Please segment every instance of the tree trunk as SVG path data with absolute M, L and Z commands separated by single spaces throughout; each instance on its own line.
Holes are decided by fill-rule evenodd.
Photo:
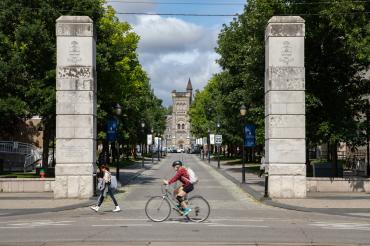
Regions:
M 51 131 L 49 125 L 50 124 L 45 123 L 44 126 L 43 144 L 42 162 L 42 166 L 45 170 L 45 173 L 48 167 L 49 151 L 49 147 L 51 135 Z

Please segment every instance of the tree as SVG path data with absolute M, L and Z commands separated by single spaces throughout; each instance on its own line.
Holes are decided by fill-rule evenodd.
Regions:
M 34 115 L 41 115 L 44 132 L 43 163 L 47 165 L 49 142 L 55 138 L 55 83 L 56 49 L 55 20 L 62 15 L 85 15 L 91 17 L 95 24 L 98 38 L 97 43 L 98 100 L 98 124 L 99 136 L 104 137 L 105 123 L 113 102 L 121 103 L 128 118 L 121 118 L 120 136 L 130 136 L 134 145 L 138 140 L 140 121 L 146 117 L 145 111 L 150 107 L 160 111 L 162 108 L 161 103 L 154 95 L 150 87 L 149 79 L 139 63 L 136 52 L 139 36 L 133 32 L 131 27 L 128 23 L 119 21 L 111 7 L 105 7 L 103 0 L 82 0 L 78 1 L 64 0 L 34 0 L 30 1 L 12 0 L 3 0 L 0 11 L 0 135 L 2 139 L 11 139 L 18 130 L 17 124 Z
M 93 1 L 85 0 L 74 2 L 66 0 L 62 1 L 41 0 L 23 1 L 4 0 L 1 5 L 5 7 L 0 10 L 0 106 L 0 135 L 4 139 L 11 139 L 18 130 L 17 125 L 33 115 L 39 115 L 43 117 L 44 139 L 44 150 L 43 161 L 47 166 L 49 141 L 55 137 L 55 79 L 56 53 L 55 20 L 61 15 L 75 14 L 77 12 L 81 15 L 89 15 L 96 21 L 101 15 L 104 9 L 100 0 Z
M 228 125 L 232 129 L 226 129 L 225 135 L 230 134 L 230 139 L 238 134 L 235 127 L 240 122 L 237 116 L 240 105 L 244 103 L 248 108 L 247 121 L 257 123 L 257 142 L 263 145 L 264 137 L 264 72 L 265 68 L 264 47 L 264 33 L 268 20 L 275 15 L 302 15 L 306 22 L 305 56 L 306 78 L 306 105 L 307 127 L 306 134 L 309 147 L 324 143 L 330 143 L 332 147 L 333 159 L 336 159 L 336 150 L 338 142 L 345 142 L 353 146 L 357 146 L 363 144 L 365 140 L 363 133 L 365 129 L 360 119 L 366 102 L 363 96 L 370 93 L 369 88 L 369 78 L 364 75 L 369 68 L 370 62 L 370 18 L 368 14 L 370 7 L 370 2 L 354 2 L 349 0 L 324 2 L 317 0 L 313 1 L 287 0 L 250 0 L 245 7 L 244 12 L 223 28 L 220 33 L 216 50 L 220 55 L 218 62 L 223 69 L 222 76 L 218 78 L 223 107 L 222 114 Z

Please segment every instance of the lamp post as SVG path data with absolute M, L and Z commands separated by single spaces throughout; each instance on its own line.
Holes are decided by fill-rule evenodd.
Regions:
M 208 159 L 208 163 L 210 163 L 210 129 L 208 129 L 207 144 L 207 149 Z
M 152 127 L 151 131 L 152 137 L 152 143 L 150 147 L 152 160 L 152 165 L 154 163 L 153 150 L 153 133 L 154 131 Z
M 160 134 L 158 134 L 157 140 L 157 144 L 158 146 L 157 145 L 158 157 L 158 161 L 160 161 Z
M 117 142 L 117 137 L 114 143 L 115 151 L 115 158 L 114 158 L 116 161 L 116 179 L 119 180 L 119 144 L 117 147 L 118 140 Z M 120 104 L 115 102 L 112 108 L 115 115 L 116 116 L 118 117 L 119 116 L 122 114 L 122 108 Z M 118 127 L 119 123 L 117 118 L 116 117 L 117 123 L 117 129 Z
M 142 163 L 142 168 L 144 168 L 144 158 L 143 141 L 142 142 L 141 147 Z M 141 138 L 144 138 L 144 134 L 145 122 L 142 121 L 141 124 L 141 129 L 142 135 L 143 137 Z
M 243 125 L 243 129 L 242 134 L 243 132 L 242 140 L 243 138 L 242 149 L 242 183 L 245 183 L 245 152 L 244 148 L 245 142 L 245 122 L 246 108 L 244 104 L 240 107 L 240 114 L 242 118 Z
M 221 145 L 218 145 L 217 143 L 216 148 L 218 148 L 217 150 L 217 154 L 218 160 L 217 167 L 220 168 L 220 149 Z M 218 134 L 219 132 L 220 124 L 221 123 L 217 122 L 217 129 L 216 133 Z
M 369 137 L 370 131 L 370 105 L 369 100 L 368 98 L 366 105 L 366 110 L 365 115 L 366 113 L 366 163 L 367 161 L 366 170 L 366 176 L 369 176 L 370 164 L 370 141 Z

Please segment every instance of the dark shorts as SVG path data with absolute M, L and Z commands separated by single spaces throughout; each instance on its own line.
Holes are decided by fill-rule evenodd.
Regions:
M 194 188 L 193 184 L 188 184 L 187 186 L 183 186 L 183 188 L 184 192 L 188 193 L 192 191 Z

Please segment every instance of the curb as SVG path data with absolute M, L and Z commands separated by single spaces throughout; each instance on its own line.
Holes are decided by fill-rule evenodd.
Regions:
M 239 181 L 222 169 L 219 169 L 213 165 L 209 164 L 207 160 L 198 159 L 201 161 L 211 167 L 219 173 L 230 181 L 232 182 L 239 187 L 244 191 L 249 194 L 252 198 L 266 205 L 279 208 L 295 211 L 311 213 L 317 213 L 329 215 L 334 215 L 346 217 L 352 217 L 369 219 L 369 217 L 367 216 L 356 215 L 350 214 L 345 214 L 334 211 L 320 211 L 323 209 L 316 209 L 301 207 L 299 206 L 289 205 L 274 201 L 270 198 L 265 198 L 264 195 L 257 191 L 252 188 L 246 184 L 244 185 L 239 182 L 241 181 Z M 370 213 L 370 209 L 368 209 L 368 213 Z
M 58 212 L 76 209 L 90 206 L 94 204 L 95 204 L 96 200 L 95 196 L 86 201 L 81 203 L 61 207 L 44 209 L 25 209 L 13 210 L 14 212 L 6 213 L 10 210 L 8 209 L 0 209 L 0 212 L 4 212 L 4 214 L 0 214 L 0 218 L 3 217 L 15 216 L 22 215 L 39 214 L 53 212 Z M 155 164 L 159 163 L 158 161 L 152 164 L 152 162 L 150 167 L 144 167 L 144 169 L 141 169 L 128 179 L 129 180 L 121 185 L 124 186 L 128 185 L 145 171 L 151 169 Z

